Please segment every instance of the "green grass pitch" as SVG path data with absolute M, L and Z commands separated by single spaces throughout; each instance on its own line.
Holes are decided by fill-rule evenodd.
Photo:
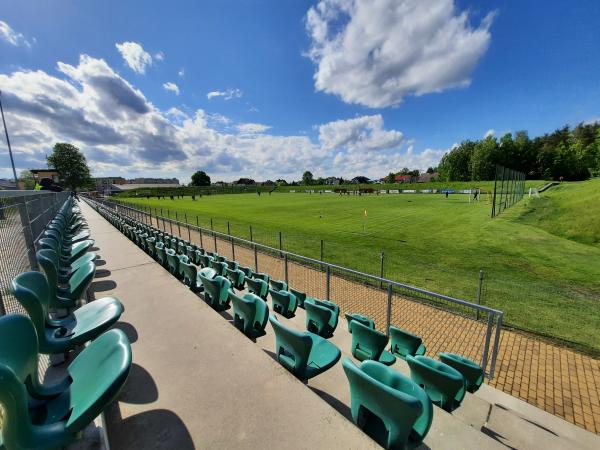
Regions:
M 576 347 L 593 354 L 600 354 L 600 315 L 598 311 L 600 296 L 600 209 L 600 178 L 586 182 L 564 184 L 545 193 L 538 199 L 525 199 L 495 219 L 490 219 L 490 205 L 485 194 L 480 202 L 470 203 L 466 194 L 451 194 L 449 198 L 436 194 L 421 194 L 342 196 L 335 194 L 278 193 L 220 195 L 204 196 L 194 201 L 189 197 L 181 199 L 123 199 L 161 210 L 182 220 L 186 214 L 188 222 L 209 227 L 211 217 L 216 231 L 227 231 L 228 220 L 232 234 L 248 239 L 251 225 L 255 240 L 275 247 L 279 245 L 278 231 L 282 232 L 284 249 L 318 259 L 320 255 L 320 239 L 324 241 L 324 260 L 373 274 L 380 274 L 380 251 L 385 253 L 385 277 L 470 301 L 476 300 L 478 273 L 481 268 L 485 273 L 483 304 L 505 311 L 506 324 L 570 342 Z

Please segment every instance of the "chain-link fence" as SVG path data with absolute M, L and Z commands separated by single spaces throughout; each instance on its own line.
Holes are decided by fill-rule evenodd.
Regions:
M 88 199 L 97 207 L 104 207 L 121 216 L 137 220 L 160 229 L 238 262 L 242 265 L 251 267 L 255 272 L 266 272 L 274 279 L 279 279 L 312 297 L 328 299 L 339 305 L 342 313 L 360 313 L 373 318 L 378 329 L 387 333 L 390 326 L 398 326 L 421 336 L 428 345 L 428 352 L 434 354 L 440 351 L 455 351 L 480 362 L 489 378 L 493 378 L 504 314 L 497 310 L 387 279 L 381 274 L 372 274 L 351 269 L 312 257 L 292 252 L 284 246 L 284 237 L 280 233 L 274 234 L 275 245 L 268 245 L 257 241 L 253 230 L 242 237 L 233 235 L 231 226 L 224 232 L 216 230 L 215 223 L 201 223 L 179 214 L 153 215 L 161 211 L 145 211 L 111 201 Z M 380 255 L 380 267 L 384 268 L 382 263 L 384 255 Z
M 70 194 L 62 191 L 61 193 L 36 191 L 0 191 L 0 315 L 11 313 L 26 313 L 10 292 L 10 284 L 12 279 L 22 272 L 38 268 L 35 253 L 35 245 L 42 234 L 46 226 L 53 218 Z

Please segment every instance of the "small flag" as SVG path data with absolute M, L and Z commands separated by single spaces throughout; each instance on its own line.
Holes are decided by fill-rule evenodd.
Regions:
M 367 211 L 365 208 L 364 213 L 364 217 L 368 217 Z

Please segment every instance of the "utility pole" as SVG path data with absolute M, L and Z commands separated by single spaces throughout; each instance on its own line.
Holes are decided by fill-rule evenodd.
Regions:
M 2 105 L 2 91 L 0 91 L 0 111 L 2 118 L 7 143 L 12 167 L 14 178 L 16 188 L 17 186 L 17 178 L 15 166 L 11 147 L 8 133 L 7 129 L 3 110 Z

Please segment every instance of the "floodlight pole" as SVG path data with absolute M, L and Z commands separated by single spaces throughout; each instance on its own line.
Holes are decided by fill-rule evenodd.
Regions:
M 3 110 L 2 105 L 2 92 L 0 89 L 0 111 L 2 118 L 7 143 L 9 151 L 10 158 L 13 172 L 15 182 L 15 186 L 18 186 L 17 182 L 17 178 L 15 166 L 10 142 L 6 124 Z

